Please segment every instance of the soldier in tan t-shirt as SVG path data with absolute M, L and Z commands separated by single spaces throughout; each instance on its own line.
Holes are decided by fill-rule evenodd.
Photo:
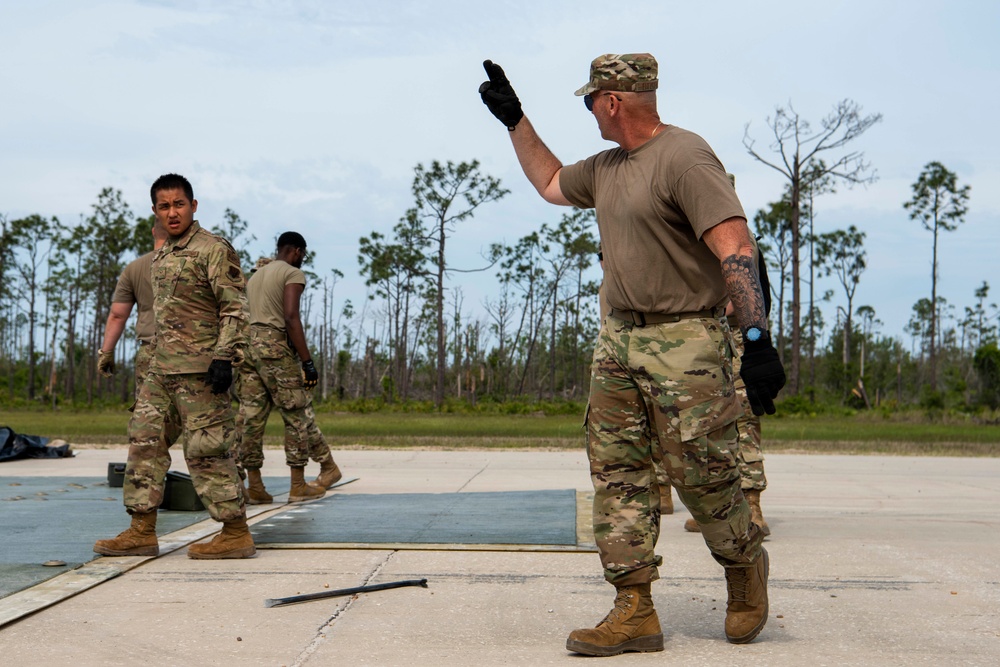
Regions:
M 730 300 L 747 343 L 741 372 L 754 413 L 774 412 L 773 399 L 784 383 L 784 371 L 770 339 L 746 216 L 720 160 L 700 136 L 661 121 L 657 110 L 658 66 L 652 54 L 605 54 L 591 62 L 589 82 L 578 90 L 603 137 L 618 146 L 566 167 L 538 137 L 503 69 L 491 61 L 483 62 L 489 79 L 478 88 L 482 101 L 506 128 L 523 172 L 542 197 L 552 204 L 596 209 L 604 262 L 605 291 L 611 311 L 603 323 L 594 355 L 587 423 L 590 466 L 594 490 L 594 530 L 606 580 L 617 588 L 614 609 L 595 627 L 572 631 L 565 644 L 570 651 L 606 657 L 627 651 L 663 651 L 663 637 L 649 585 L 658 578 L 662 559 L 655 554 L 660 518 L 660 496 L 652 461 L 659 458 L 680 498 L 702 526 L 701 533 L 713 557 L 723 566 L 729 595 L 724 633 L 731 643 L 746 643 L 756 638 L 767 621 L 768 553 L 760 546 L 763 536 L 740 489 L 736 420 L 742 411 L 734 390 L 730 347 L 722 312 Z
M 306 251 L 305 239 L 297 232 L 285 232 L 278 238 L 276 259 L 259 267 L 247 282 L 251 329 L 248 360 L 237 377 L 240 412 L 237 458 L 247 473 L 249 503 L 254 504 L 270 503 L 273 498 L 266 490 L 260 472 L 263 462 L 263 435 L 272 407 L 278 407 L 285 425 L 285 456 L 292 475 L 288 502 L 298 502 L 321 497 L 342 475 L 315 421 L 311 391 L 318 383 L 318 374 L 310 354 L 299 314 L 301 297 L 306 281 L 301 267 Z M 313 483 L 305 483 L 304 470 L 310 458 L 320 464 L 320 474 Z
M 137 346 L 135 362 L 135 392 L 136 396 L 148 369 L 151 356 L 150 347 L 154 337 L 153 298 L 150 273 L 153 257 L 167 239 L 167 232 L 155 222 L 151 229 L 154 242 L 154 250 L 142 255 L 127 265 L 118 280 L 107 320 L 102 347 L 99 352 L 98 369 L 106 378 L 115 373 L 114 349 L 123 333 L 134 306 L 138 308 L 136 326 Z

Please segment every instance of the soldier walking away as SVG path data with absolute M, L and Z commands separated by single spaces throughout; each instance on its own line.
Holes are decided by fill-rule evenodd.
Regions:
M 248 361 L 240 371 L 238 382 L 240 410 L 239 462 L 247 471 L 249 503 L 254 504 L 271 503 L 272 497 L 266 490 L 261 477 L 264 432 L 272 407 L 277 406 L 285 425 L 285 457 L 291 472 L 290 502 L 299 502 L 323 497 L 326 490 L 343 477 L 315 421 L 311 390 L 318 384 L 318 373 L 310 354 L 300 317 L 300 300 L 306 284 L 305 275 L 301 268 L 307 249 L 306 241 L 300 233 L 288 231 L 278 237 L 276 259 L 258 268 L 248 280 L 247 289 L 250 314 L 250 340 Z M 309 458 L 320 463 L 320 473 L 314 482 L 308 484 L 303 477 Z
M 177 174 L 164 174 L 153 183 L 150 192 L 156 221 L 170 236 L 153 258 L 151 270 L 155 332 L 150 368 L 142 385 L 129 426 L 130 443 L 123 487 L 124 500 L 132 525 L 115 538 L 95 542 L 94 551 L 106 555 L 156 555 L 159 549 L 155 531 L 157 510 L 162 502 L 166 472 L 170 464 L 169 448 L 162 435 L 166 423 L 174 419 L 180 424 L 183 452 L 196 492 L 212 518 L 224 525 L 211 542 L 189 546 L 188 556 L 197 559 L 239 558 L 254 557 L 256 550 L 247 524 L 239 477 L 231 449 L 235 433 L 234 412 L 229 392 L 234 366 L 242 363 L 247 341 L 247 313 L 244 278 L 237 254 L 225 239 L 205 231 L 194 218 L 198 206 L 189 180 Z
M 724 568 L 728 594 L 725 634 L 730 643 L 746 643 L 757 637 L 767 621 L 768 556 L 741 490 L 736 458 L 737 434 L 735 423 L 741 411 L 733 386 L 731 354 L 722 314 L 730 299 L 747 342 L 741 371 L 754 413 L 774 412 L 773 399 L 785 382 L 784 371 L 770 339 L 745 213 L 719 159 L 700 136 L 661 121 L 656 109 L 657 62 L 650 54 L 606 55 L 592 61 L 589 82 L 576 91 L 596 120 L 602 137 L 619 146 L 565 167 L 537 136 L 502 68 L 488 60 L 484 64 L 489 79 L 479 87 L 481 99 L 507 129 L 524 175 L 548 203 L 596 209 L 604 262 L 606 296 L 612 311 L 603 323 L 593 359 L 587 426 L 591 475 L 595 490 L 594 529 L 606 580 L 617 588 L 614 608 L 593 628 L 574 630 L 567 639 L 567 650 L 590 655 L 613 655 L 627 651 L 662 651 L 664 639 L 649 589 L 663 560 L 653 552 L 659 532 L 659 491 L 651 460 L 659 455 L 680 498 L 699 521 L 709 551 Z

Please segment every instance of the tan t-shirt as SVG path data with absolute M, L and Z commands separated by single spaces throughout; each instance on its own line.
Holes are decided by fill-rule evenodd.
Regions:
M 604 262 L 604 287 L 609 305 L 617 309 L 669 314 L 699 311 L 723 306 L 729 298 L 722 276 L 720 262 L 701 239 L 703 232 L 732 217 L 747 218 L 721 162 L 701 136 L 668 124 L 656 137 L 630 152 L 617 147 L 561 169 L 560 190 L 571 203 L 580 208 L 596 208 Z
M 152 342 L 155 332 L 153 309 L 153 294 L 151 282 L 151 268 L 154 252 L 149 252 L 130 262 L 125 268 L 120 276 L 112 299 L 113 303 L 125 303 L 137 306 L 136 334 L 139 341 Z
M 284 287 L 289 284 L 306 284 L 305 274 L 300 270 L 281 260 L 276 260 L 258 269 L 250 278 L 247 287 L 251 324 L 265 324 L 285 331 L 284 310 Z

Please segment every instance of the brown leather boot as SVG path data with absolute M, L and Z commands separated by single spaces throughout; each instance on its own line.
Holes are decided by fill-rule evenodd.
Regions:
M 684 524 L 684 529 L 689 532 L 694 532 L 701 533 L 701 528 L 697 521 L 693 517 L 686 520 Z
M 325 495 L 326 490 L 306 482 L 304 478 L 304 467 L 302 468 L 290 468 L 291 474 L 291 488 L 289 492 L 288 502 L 290 503 L 306 501 L 321 498 Z
M 145 513 L 135 512 L 131 514 L 131 526 L 114 538 L 96 541 L 93 548 L 96 553 L 109 556 L 155 556 L 159 555 L 157 535 L 155 530 L 157 515 L 157 510 Z
M 664 484 L 660 486 L 660 511 L 661 515 L 668 515 L 674 513 L 674 506 L 672 494 L 672 487 L 668 484 Z
M 761 491 L 754 489 L 746 489 L 744 493 L 751 510 L 751 521 L 760 527 L 764 536 L 769 536 L 771 533 L 770 529 L 762 514 L 760 503 L 760 497 Z
M 221 532 L 214 537 L 210 542 L 191 545 L 188 550 L 188 557 L 194 559 L 225 559 L 248 558 L 255 556 L 256 550 L 245 516 L 224 523 Z
M 567 640 L 567 650 L 591 656 L 610 656 L 629 651 L 640 652 L 663 651 L 663 637 L 657 614 L 654 608 L 649 584 L 638 585 L 618 587 L 614 608 L 595 628 L 574 630 Z
M 323 489 L 329 489 L 342 478 L 342 473 L 331 455 L 329 459 L 321 463 L 320 473 L 312 483 L 313 485 Z
M 247 494 L 249 497 L 248 504 L 254 505 L 263 504 L 269 504 L 273 502 L 273 497 L 267 492 L 262 479 L 260 469 L 253 470 L 247 469 L 248 485 Z
M 748 566 L 730 567 L 725 568 L 728 595 L 727 612 L 725 623 L 725 630 L 728 641 L 735 644 L 749 643 L 757 637 L 767 621 L 768 609 L 767 583 L 769 571 L 769 560 L 767 551 L 762 547 L 760 555 L 754 563 Z

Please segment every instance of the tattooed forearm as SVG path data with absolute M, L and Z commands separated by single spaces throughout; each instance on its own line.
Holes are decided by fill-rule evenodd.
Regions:
M 755 261 L 753 257 L 733 254 L 725 258 L 721 264 L 723 276 L 733 305 L 735 315 L 742 331 L 755 326 L 766 330 L 768 327 L 763 298 Z

